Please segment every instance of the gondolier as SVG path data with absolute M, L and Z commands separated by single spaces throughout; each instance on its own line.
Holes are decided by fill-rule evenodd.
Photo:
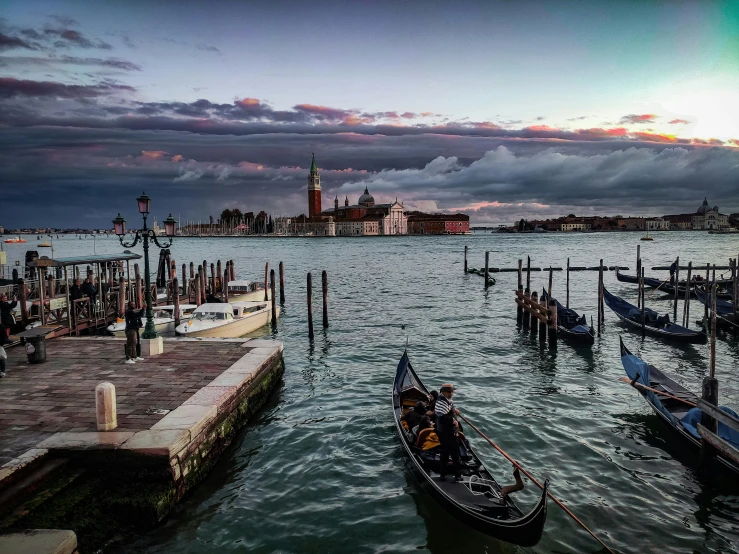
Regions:
M 460 412 L 453 405 L 452 397 L 455 387 L 451 384 L 444 384 L 440 389 L 440 395 L 436 402 L 435 408 L 437 432 L 441 446 L 439 479 L 444 482 L 449 458 L 451 456 L 456 481 L 461 481 L 461 467 L 457 434 L 458 430 L 456 421 L 453 417 Z

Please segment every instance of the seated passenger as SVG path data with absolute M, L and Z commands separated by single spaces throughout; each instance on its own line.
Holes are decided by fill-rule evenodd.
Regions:
M 425 451 L 430 450 L 441 445 L 433 425 L 428 417 L 426 415 L 418 426 L 418 437 L 416 445 L 418 447 Z
M 520 474 L 518 467 L 514 465 L 513 475 L 516 481 L 514 485 L 509 485 L 502 487 L 501 491 L 503 498 L 507 500 L 509 495 L 514 492 L 524 489 L 524 485 L 521 479 Z
M 430 418 L 433 422 L 435 419 L 435 407 L 439 394 L 437 390 L 432 390 L 429 395 L 429 401 L 427 410 L 427 414 Z
M 412 410 L 410 410 L 403 415 L 401 419 L 403 421 L 408 425 L 408 429 L 412 431 L 416 427 L 417 427 L 423 418 L 426 410 L 426 406 L 422 401 L 418 401 Z

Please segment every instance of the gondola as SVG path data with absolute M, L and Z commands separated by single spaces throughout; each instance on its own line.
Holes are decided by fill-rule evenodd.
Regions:
M 587 324 L 585 316 L 579 316 L 574 310 L 564 307 L 555 299 L 557 310 L 557 320 L 558 334 L 564 338 L 574 343 L 592 345 L 595 339 L 595 332 L 593 328 Z M 546 290 L 543 290 L 541 298 L 548 302 L 549 298 Z
M 644 312 L 645 323 L 644 332 L 652 336 L 682 343 L 705 344 L 707 340 L 705 330 L 695 331 L 670 322 L 668 315 L 660 316 L 653 310 L 646 308 Z M 635 330 L 640 331 L 642 327 L 642 313 L 639 308 L 612 294 L 604 288 L 604 301 L 616 314 L 625 326 Z
M 716 311 L 718 316 L 730 322 L 734 322 L 733 304 L 731 302 L 717 298 L 716 303 Z M 695 289 L 695 294 L 698 301 L 705 305 L 706 303 L 710 310 L 712 301 L 709 295 L 703 290 L 699 289 Z
M 658 278 L 648 277 L 644 276 L 644 286 L 653 289 L 658 289 L 668 295 L 674 295 L 675 289 L 675 285 L 667 281 L 662 281 Z M 729 288 L 731 281 L 724 281 L 719 284 L 725 288 L 719 290 L 717 294 L 718 298 L 730 299 L 733 296 Z M 638 284 L 638 277 L 634 275 L 622 274 L 618 269 L 616 275 L 618 281 L 624 282 Z M 691 297 L 696 298 L 695 285 L 701 285 L 706 281 L 702 280 L 691 279 Z M 678 285 L 678 293 L 681 298 L 685 296 L 685 289 L 686 281 L 680 281 Z
M 461 482 L 439 481 L 439 454 L 432 451 L 424 451 L 414 445 L 414 436 L 401 425 L 401 418 L 405 410 L 409 409 L 419 400 L 427 400 L 429 393 L 412 368 L 407 353 L 405 351 L 398 365 L 394 382 L 392 403 L 396 429 L 403 446 L 407 461 L 423 488 L 432 494 L 441 506 L 462 522 L 491 537 L 522 546 L 534 546 L 540 541 L 547 515 L 547 496 L 548 480 L 544 486 L 544 490 L 535 507 L 525 515 L 510 498 L 504 500 L 501 495 L 501 487 L 475 454 L 466 439 L 460 440 L 463 478 Z
M 696 428 L 701 419 L 702 412 L 697 408 L 683 402 L 648 391 L 637 389 L 668 428 L 676 432 L 683 442 L 695 451 L 700 448 L 701 440 Z M 621 358 L 622 364 L 629 378 L 641 384 L 695 404 L 698 399 L 697 395 L 677 383 L 671 378 L 655 367 L 648 364 L 630 352 L 620 339 Z M 739 433 L 732 431 L 728 426 L 718 422 L 718 435 L 732 444 L 735 448 L 739 448 Z M 734 471 L 739 472 L 739 466 L 719 454 L 717 459 L 725 466 Z M 736 417 L 736 413 L 729 408 L 721 406 L 722 410 Z

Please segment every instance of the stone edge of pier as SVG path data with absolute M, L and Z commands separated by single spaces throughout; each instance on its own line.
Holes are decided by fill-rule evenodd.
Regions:
M 238 431 L 264 403 L 284 372 L 283 342 L 267 339 L 215 339 L 180 338 L 171 340 L 210 342 L 239 342 L 250 351 L 149 429 L 140 431 L 74 432 L 56 433 L 0 468 L 0 498 L 19 488 L 35 491 L 35 473 L 43 473 L 50 464 L 79 466 L 99 474 L 111 474 L 114 480 L 140 479 L 144 489 L 150 484 L 151 493 L 141 491 L 144 500 L 136 505 L 142 525 L 151 526 L 162 520 L 179 500 L 205 477 Z M 15 518 L 22 525 L 24 517 Z

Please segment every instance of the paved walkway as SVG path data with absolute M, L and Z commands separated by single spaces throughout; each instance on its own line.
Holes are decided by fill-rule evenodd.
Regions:
M 62 431 L 96 431 L 95 388 L 100 382 L 109 381 L 116 386 L 118 427 L 122 430 L 146 430 L 163 418 L 166 412 L 157 413 L 153 410 L 173 410 L 232 365 L 249 351 L 238 342 L 200 342 L 165 340 L 163 354 L 132 365 L 125 365 L 123 353 L 124 340 L 109 338 L 59 338 L 47 342 L 47 362 L 40 364 L 28 364 L 24 348 L 8 348 L 7 375 L 0 382 L 0 465 L 13 459 L 54 433 Z

